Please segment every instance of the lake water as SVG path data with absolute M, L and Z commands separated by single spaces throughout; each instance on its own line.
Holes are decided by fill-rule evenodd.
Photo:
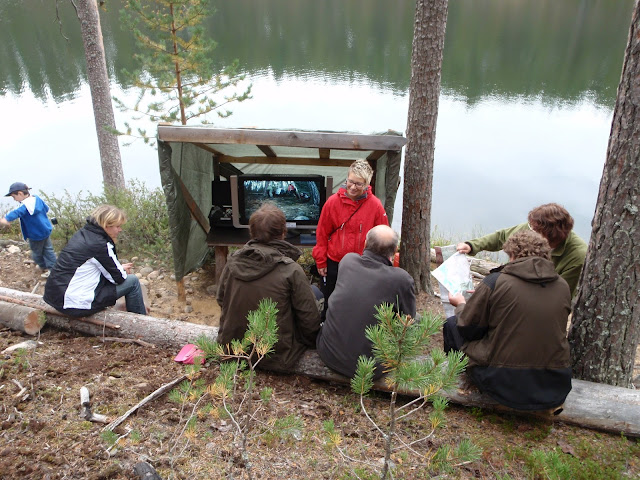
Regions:
M 432 228 L 453 239 L 462 239 L 523 221 L 531 208 L 542 203 L 559 202 L 575 216 L 577 233 L 587 241 L 605 156 L 633 1 L 545 0 L 451 0 L 449 9 L 435 152 Z M 218 12 L 206 24 L 219 45 L 216 52 L 222 65 L 237 57 L 253 88 L 253 99 L 231 106 L 234 115 L 226 119 L 212 119 L 215 126 L 368 132 L 406 131 L 414 1 L 357 0 L 276 0 L 262 1 L 213 2 Z M 101 190 L 101 170 L 79 29 L 70 5 L 61 4 L 62 29 L 69 41 L 60 36 L 53 3 L 40 0 L 4 0 L 0 5 L 0 80 L 2 191 L 17 179 L 49 193 Z M 118 20 L 119 1 L 111 0 L 101 19 L 114 95 L 129 100 L 136 96 L 119 72 L 131 66 L 131 55 L 135 48 L 129 33 L 120 31 Z M 149 186 L 160 186 L 156 150 L 139 143 L 121 149 L 126 177 L 144 180 Z M 116 112 L 118 126 L 128 119 L 127 114 Z M 12 204 L 3 198 L 1 208 Z M 400 228 L 399 214 L 393 227 Z

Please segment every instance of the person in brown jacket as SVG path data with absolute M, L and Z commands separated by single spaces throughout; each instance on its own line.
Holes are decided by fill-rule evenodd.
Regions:
M 242 339 L 248 326 L 247 313 L 257 309 L 260 301 L 269 297 L 277 303 L 278 340 L 274 352 L 259 363 L 262 368 L 279 371 L 288 371 L 307 348 L 315 346 L 316 336 L 320 328 L 320 312 L 322 308 L 322 295 L 318 288 L 313 289 L 300 265 L 296 261 L 302 253 L 298 248 L 283 240 L 286 234 L 286 219 L 284 214 L 274 203 L 266 202 L 250 217 L 249 223 L 251 240 L 241 249 L 232 254 L 222 272 L 217 293 L 217 300 L 221 308 L 220 326 L 217 341 L 224 345 L 235 339 Z
M 469 359 L 468 374 L 479 389 L 503 405 L 520 410 L 543 410 L 552 409 L 562 404 L 571 389 L 570 349 L 565 335 L 571 303 L 571 294 L 567 282 L 557 274 L 550 259 L 550 248 L 546 239 L 534 231 L 525 230 L 514 234 L 505 242 L 503 248 L 510 258 L 510 262 L 493 270 L 482 282 L 466 304 L 462 294 L 450 295 L 450 303 L 456 307 L 456 315 L 448 319 L 443 328 L 445 352 L 454 349 L 463 351 Z

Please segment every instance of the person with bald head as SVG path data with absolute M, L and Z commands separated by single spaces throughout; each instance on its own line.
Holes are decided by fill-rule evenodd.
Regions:
M 364 254 L 347 253 L 340 262 L 335 290 L 330 298 L 325 321 L 317 337 L 316 346 L 319 355 L 328 367 L 350 378 L 355 372 L 358 358 L 361 354 L 372 358 L 372 344 L 365 336 L 365 328 L 376 323 L 375 314 L 375 307 L 383 303 L 393 304 L 396 312 L 416 317 L 415 287 L 413 279 L 404 269 L 393 267 L 392 260 L 398 247 L 398 234 L 386 225 L 379 225 L 372 228 L 366 235 Z M 381 367 L 377 365 L 374 378 L 380 378 L 383 372 Z

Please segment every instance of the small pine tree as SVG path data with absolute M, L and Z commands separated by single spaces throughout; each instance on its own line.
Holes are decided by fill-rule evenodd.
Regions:
M 140 50 L 134 57 L 141 67 L 133 73 L 124 72 L 141 91 L 137 102 L 132 109 L 119 99 L 114 99 L 120 110 L 125 111 L 132 110 L 138 113 L 136 120 L 146 117 L 153 122 L 179 122 L 184 126 L 191 118 L 202 117 L 202 123 L 209 123 L 206 115 L 215 110 L 220 118 L 228 117 L 233 112 L 220 109 L 233 101 L 240 102 L 250 98 L 251 84 L 241 93 L 233 91 L 246 77 L 238 73 L 238 59 L 223 68 L 215 68 L 213 52 L 217 44 L 206 36 L 201 23 L 214 12 L 209 7 L 209 0 L 156 0 L 150 1 L 130 0 L 121 12 L 122 25 L 133 33 Z M 139 127 L 136 134 L 147 143 L 151 140 L 145 129 Z M 125 122 L 126 131 L 119 134 L 135 135 L 130 124 Z M 152 99 L 146 102 L 145 95 L 150 94 Z M 215 96 L 223 97 L 216 101 Z
M 376 307 L 377 324 L 367 328 L 365 334 L 373 345 L 372 352 L 375 358 L 359 357 L 356 373 L 351 381 L 352 390 L 359 395 L 362 411 L 384 438 L 385 442 L 384 465 L 379 478 L 386 479 L 390 475 L 391 455 L 394 450 L 405 448 L 415 453 L 419 443 L 431 437 L 436 429 L 443 424 L 447 400 L 437 393 L 456 387 L 459 376 L 467 365 L 467 359 L 459 352 L 451 352 L 447 355 L 440 349 L 434 349 L 426 357 L 422 354 L 428 347 L 429 339 L 443 327 L 441 317 L 424 313 L 420 319 L 394 312 L 392 305 L 384 304 Z M 386 375 L 384 379 L 391 393 L 386 428 L 380 427 L 369 414 L 363 400 L 373 386 L 374 370 L 382 367 Z M 398 432 L 400 423 L 422 408 L 429 401 L 433 409 L 429 416 L 430 430 L 425 437 L 408 442 L 402 441 Z M 441 463 L 465 462 L 478 458 L 479 450 L 468 441 L 464 441 L 454 450 L 443 446 L 434 453 L 429 451 L 423 454 L 423 460 L 430 464 Z M 340 448 L 341 440 L 332 424 L 325 424 L 325 430 L 328 435 L 329 443 L 338 448 L 345 458 L 349 459 Z M 398 393 L 405 391 L 421 392 L 419 397 L 404 405 L 397 406 Z M 394 449 L 394 439 L 401 442 L 401 446 Z
M 214 383 L 208 386 L 206 391 L 208 395 L 220 404 L 223 415 L 230 419 L 233 426 L 234 443 L 239 450 L 249 478 L 253 478 L 247 443 L 248 437 L 256 418 L 257 411 L 260 407 L 254 407 L 253 393 L 255 385 L 255 369 L 262 359 L 272 353 L 277 340 L 277 303 L 268 298 L 260 302 L 257 310 L 249 312 L 247 316 L 248 327 L 242 340 L 233 340 L 229 345 L 221 345 L 205 337 L 199 338 L 196 343 L 205 353 L 206 358 L 220 361 L 220 372 Z M 272 389 L 267 388 L 260 394 L 261 402 L 265 404 L 271 400 Z

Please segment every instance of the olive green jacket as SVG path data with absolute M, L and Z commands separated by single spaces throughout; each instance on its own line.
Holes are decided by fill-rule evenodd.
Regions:
M 576 288 L 585 259 L 587 247 L 586 243 L 576 234 L 572 231 L 563 244 L 554 249 L 551 253 L 551 259 L 555 267 L 556 272 L 567 282 L 570 288 L 572 296 L 575 295 Z M 509 237 L 515 233 L 529 228 L 527 223 L 523 223 L 512 227 L 499 230 L 491 234 L 472 240 L 465 242 L 471 246 L 471 250 L 470 254 L 474 255 L 481 251 L 497 251 L 501 250 L 504 244 Z

